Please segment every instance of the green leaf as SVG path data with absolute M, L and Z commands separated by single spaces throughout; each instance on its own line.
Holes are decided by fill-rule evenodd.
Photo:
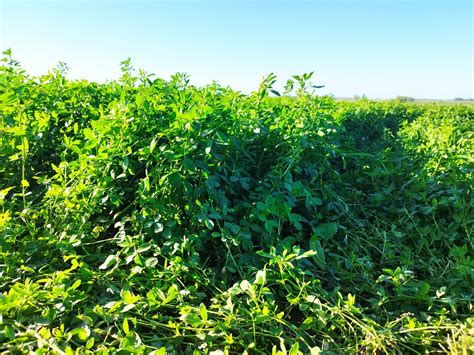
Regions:
M 98 142 L 97 140 L 89 140 L 84 144 L 84 148 L 89 149 L 95 148 L 97 146 Z
M 125 334 L 128 335 L 130 331 L 129 328 L 128 320 L 126 317 L 123 321 L 122 326 L 122 328 Z
M 129 165 L 129 160 L 128 156 L 124 156 L 122 160 L 122 166 L 124 170 L 127 170 Z
M 204 221 L 207 228 L 211 230 L 214 228 L 214 222 L 210 219 L 205 219 Z
M 81 280 L 79 279 L 75 281 L 73 285 L 68 289 L 73 290 L 74 290 L 78 288 L 81 284 Z
M 143 180 L 142 179 L 144 188 L 147 192 L 150 191 L 150 183 L 149 176 L 144 177 Z
M 116 262 L 116 256 L 114 255 L 109 255 L 106 259 L 99 267 L 100 270 L 105 270 L 110 267 L 110 266 Z
M 328 240 L 330 239 L 337 233 L 338 225 L 336 222 L 329 222 L 331 223 L 327 223 L 319 224 L 314 230 L 315 233 L 324 240 Z
M 267 220 L 265 223 L 265 228 L 268 233 L 271 233 L 273 229 L 274 228 L 278 227 L 278 223 L 276 221 L 272 220 Z
M 163 305 L 164 305 L 174 300 L 178 295 L 178 290 L 175 285 L 171 285 L 168 290 L 167 293 L 166 298 L 163 299 L 162 304 Z
M 189 313 L 184 316 L 185 321 L 189 324 L 194 327 L 197 327 L 201 325 L 202 323 L 201 318 L 196 315 L 198 314 L 193 313 Z
M 96 139 L 96 137 L 92 130 L 88 128 L 85 128 L 83 131 L 83 133 L 86 139 L 93 141 L 97 140 Z
M 200 307 L 199 308 L 200 315 L 203 322 L 206 322 L 208 319 L 208 313 L 205 305 L 201 303 Z
M 316 255 L 312 258 L 318 266 L 324 270 L 326 269 L 325 251 L 324 251 L 318 238 L 316 235 L 315 235 L 310 238 L 310 240 L 309 245 L 312 250 L 316 251 Z
M 294 343 L 289 352 L 289 355 L 298 355 L 299 351 L 299 343 L 297 342 L 295 343 Z
M 15 337 L 15 332 L 11 326 L 7 324 L 6 326 L 5 324 L 4 330 L 5 336 L 10 339 L 14 339 Z
M 28 141 L 26 137 L 22 137 L 22 145 L 25 152 L 27 152 L 29 149 L 29 145 Z
M 94 346 L 95 340 L 92 336 L 91 339 L 90 337 L 86 344 L 86 349 L 90 349 L 89 350 Z
M 299 260 L 300 259 L 312 257 L 317 255 L 317 252 L 314 250 L 309 250 L 305 252 L 304 253 L 299 255 L 295 257 L 295 260 Z
M 1 190 L 0 191 L 0 202 L 4 200 L 5 199 L 7 195 L 10 190 L 14 189 L 14 187 L 8 187 L 6 188 L 5 188 Z
M 313 197 L 311 200 L 313 204 L 318 205 L 316 206 L 320 206 L 324 203 L 323 202 L 320 198 L 316 197 Z
M 128 290 L 123 290 L 122 293 L 122 298 L 125 304 L 130 305 L 134 304 L 138 301 L 140 300 L 140 296 L 137 296 L 133 295 L 133 293 Z
M 260 285 L 264 285 L 266 281 L 266 271 L 265 269 L 263 270 L 259 270 L 256 274 L 256 278 L 254 283 Z
M 195 163 L 191 159 L 186 157 L 182 161 L 183 167 L 188 171 L 193 171 L 196 167 Z
M 151 140 L 149 147 L 149 153 L 152 154 L 156 146 L 157 142 L 157 141 L 155 138 Z
M 88 340 L 89 337 L 91 332 L 89 327 L 87 326 L 82 327 L 84 328 L 76 328 L 75 332 L 79 340 L 84 342 Z

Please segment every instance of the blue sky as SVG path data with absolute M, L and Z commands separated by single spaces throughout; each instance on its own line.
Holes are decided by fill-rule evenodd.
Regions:
M 281 85 L 293 74 L 315 71 L 315 81 L 326 86 L 321 92 L 345 98 L 364 94 L 371 98 L 390 98 L 403 95 L 419 98 L 450 99 L 456 97 L 474 97 L 473 68 L 473 6 L 471 0 L 339 0 L 307 1 L 289 0 L 233 1 L 229 0 L 161 1 L 130 0 L 100 1 L 78 0 L 46 1 L 0 0 L 0 49 L 12 48 L 13 54 L 29 72 L 35 75 L 44 73 L 64 60 L 70 68 L 69 77 L 102 81 L 120 76 L 119 62 L 130 56 L 135 67 L 144 69 L 166 79 L 177 71 L 189 72 L 193 84 L 202 85 L 214 80 L 244 92 L 254 91 L 263 75 L 275 72 Z

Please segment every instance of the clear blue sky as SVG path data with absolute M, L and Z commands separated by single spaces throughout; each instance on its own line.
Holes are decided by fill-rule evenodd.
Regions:
M 277 74 L 281 84 L 291 75 L 315 70 L 316 81 L 327 86 L 322 92 L 345 98 L 364 94 L 371 98 L 389 98 L 401 95 L 423 98 L 448 99 L 456 97 L 473 98 L 473 6 L 471 0 L 335 0 L 315 1 L 281 0 L 239 1 L 235 0 L 169 1 L 122 0 L 108 1 L 68 0 L 46 1 L 0 0 L 1 22 L 0 48 L 12 48 L 14 55 L 31 74 L 42 74 L 64 60 L 71 68 L 69 77 L 100 81 L 119 77 L 119 61 L 131 56 L 135 68 L 141 68 L 165 78 L 178 71 L 189 72 L 194 85 L 202 85 L 214 80 L 246 92 L 254 90 L 263 75 L 273 72 Z

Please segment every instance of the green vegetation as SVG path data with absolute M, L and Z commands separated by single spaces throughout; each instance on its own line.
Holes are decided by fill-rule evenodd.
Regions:
M 467 354 L 474 349 L 473 284 L 473 142 L 474 106 L 359 101 L 348 103 L 314 95 L 309 73 L 286 83 L 287 96 L 269 97 L 276 77 L 269 75 L 254 94 L 244 95 L 213 83 L 201 89 L 190 85 L 187 75 L 177 74 L 169 81 L 155 79 L 141 70 L 136 78 L 128 60 L 122 63 L 123 76 L 117 81 L 101 84 L 66 79 L 64 65 L 37 79 L 28 76 L 6 51 L 0 71 L 0 235 L 0 352 L 93 353 L 135 352 L 212 354 L 233 353 L 277 354 L 322 353 L 420 353 L 437 351 Z

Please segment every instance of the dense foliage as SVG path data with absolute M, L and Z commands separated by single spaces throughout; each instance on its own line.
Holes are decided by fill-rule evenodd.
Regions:
M 213 84 L 200 88 L 190 85 L 187 75 L 177 74 L 169 81 L 154 78 L 142 71 L 135 77 L 129 61 L 122 62 L 123 76 L 117 81 L 102 84 L 66 80 L 64 64 L 43 77 L 32 78 L 5 52 L 0 75 L 0 292 L 0 352 L 67 353 L 152 352 L 156 353 L 243 353 L 281 354 L 354 352 L 361 353 L 413 353 L 431 351 L 469 352 L 474 349 L 473 284 L 473 142 L 474 106 L 463 105 L 421 105 L 398 102 L 377 103 L 364 100 L 353 103 L 336 103 L 332 98 L 315 96 L 309 83 L 310 75 L 297 76 L 286 84 L 287 96 L 269 97 L 276 77 L 269 75 L 254 94 L 247 95 Z

